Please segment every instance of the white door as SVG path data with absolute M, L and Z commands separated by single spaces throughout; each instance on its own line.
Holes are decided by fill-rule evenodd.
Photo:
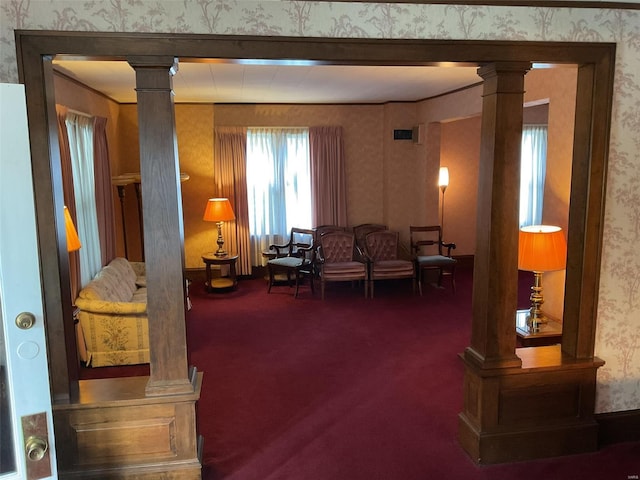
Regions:
M 2 378 L 2 391 L 0 397 L 0 480 L 57 478 L 49 378 L 45 338 L 40 270 L 37 246 L 35 212 L 24 87 L 16 84 L 0 84 L 0 323 L 0 374 Z

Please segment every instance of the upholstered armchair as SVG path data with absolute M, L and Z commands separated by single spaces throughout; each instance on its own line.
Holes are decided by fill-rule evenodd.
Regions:
M 413 261 L 401 258 L 400 253 L 401 249 L 399 241 L 399 234 L 397 231 L 385 230 L 378 230 L 368 234 L 365 239 L 366 254 L 369 264 L 369 292 L 372 299 L 374 295 L 375 280 L 404 279 L 402 278 L 412 279 L 412 287 L 415 291 L 415 267 Z
M 291 276 L 293 275 L 295 279 L 295 292 L 294 297 L 297 298 L 301 279 L 305 276 L 309 278 L 312 294 L 314 290 L 315 260 L 315 232 L 309 229 L 293 228 L 291 229 L 289 242 L 281 245 L 274 244 L 269 246 L 269 251 L 276 251 L 276 258 L 268 260 L 267 265 L 269 276 L 268 294 L 275 282 L 275 274 L 282 273 L 286 274 L 288 286 L 291 286 Z
M 347 227 L 335 225 L 322 225 L 314 228 L 316 236 L 316 244 L 319 245 L 319 241 L 321 236 L 327 233 L 334 232 L 341 232 L 345 231 L 349 228 Z
M 444 276 L 448 276 L 451 281 L 452 290 L 455 294 L 455 269 L 457 261 L 451 257 L 451 251 L 456 248 L 456 243 L 443 243 L 442 236 L 442 230 L 440 225 L 432 226 L 410 226 L 410 244 L 416 266 L 419 291 L 422 296 L 422 286 L 423 274 L 428 271 L 436 271 L 438 275 L 438 286 L 442 287 L 442 280 Z
M 366 251 L 366 236 L 370 233 L 375 231 L 386 230 L 389 228 L 385 225 L 381 224 L 369 223 L 364 224 L 360 224 L 353 227 L 353 232 L 355 236 L 355 240 L 356 244 L 361 251 L 364 252 Z
M 322 235 L 319 239 L 318 259 L 319 269 L 319 274 L 321 282 L 321 296 L 324 300 L 325 292 L 325 286 L 327 282 L 361 281 L 364 285 L 364 291 L 365 299 L 367 296 L 367 265 L 365 259 L 360 255 L 355 243 L 355 234 L 344 231 L 333 231 Z

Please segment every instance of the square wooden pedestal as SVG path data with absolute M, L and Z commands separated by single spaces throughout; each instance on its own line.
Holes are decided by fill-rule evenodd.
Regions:
M 80 397 L 78 402 L 54 406 L 54 421 L 59 475 L 60 479 L 73 479 L 92 480 L 102 479 L 173 480 L 201 480 L 200 448 L 196 432 L 196 403 L 200 395 L 202 373 L 198 373 L 194 381 L 194 392 L 189 394 L 146 397 L 145 392 L 148 376 L 138 377 L 116 378 L 80 381 Z
M 591 360 L 573 360 L 562 356 L 560 345 L 517 349 L 516 354 L 522 359 L 522 367 L 483 369 L 463 357 L 465 364 L 464 389 L 464 408 L 459 417 L 459 442 L 476 463 L 489 464 L 549 457 L 593 451 L 597 449 L 597 424 L 594 418 L 596 371 L 604 362 L 596 358 Z

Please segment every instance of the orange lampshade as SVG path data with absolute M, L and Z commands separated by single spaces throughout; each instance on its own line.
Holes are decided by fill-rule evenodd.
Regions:
M 562 229 L 556 226 L 538 225 L 521 227 L 519 234 L 519 244 L 518 267 L 520 270 L 537 272 L 544 272 L 564 269 L 566 265 L 566 260 L 567 248 L 565 238 Z
M 65 225 L 67 244 L 67 248 L 68 252 L 78 251 L 81 247 L 81 243 L 74 225 L 70 214 L 67 207 L 64 205 L 64 213 Z
M 203 218 L 204 221 L 221 222 L 234 220 L 235 216 L 229 200 L 226 198 L 210 198 L 207 203 Z

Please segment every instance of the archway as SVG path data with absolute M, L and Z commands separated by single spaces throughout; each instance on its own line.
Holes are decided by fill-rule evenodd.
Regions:
M 77 381 L 72 354 L 75 344 L 72 327 L 67 275 L 66 253 L 60 240 L 63 222 L 61 216 L 62 197 L 60 173 L 56 161 L 58 148 L 55 132 L 55 113 L 51 60 L 56 54 L 87 58 L 111 58 L 155 62 L 159 60 L 208 58 L 290 60 L 314 61 L 331 64 L 388 65 L 436 65 L 441 62 L 456 62 L 479 65 L 502 63 L 566 63 L 578 65 L 578 82 L 572 181 L 568 236 L 568 250 L 563 337 L 561 351 L 565 358 L 592 363 L 593 357 L 604 204 L 605 177 L 613 83 L 614 44 L 592 43 L 484 42 L 462 41 L 333 39 L 329 38 L 249 37 L 194 35 L 126 34 L 15 31 L 20 78 L 26 87 L 42 269 L 45 289 L 45 308 L 50 346 L 54 400 L 74 402 L 77 397 Z M 179 199 L 166 197 L 168 203 L 175 204 Z M 499 185 L 488 185 L 496 190 Z

